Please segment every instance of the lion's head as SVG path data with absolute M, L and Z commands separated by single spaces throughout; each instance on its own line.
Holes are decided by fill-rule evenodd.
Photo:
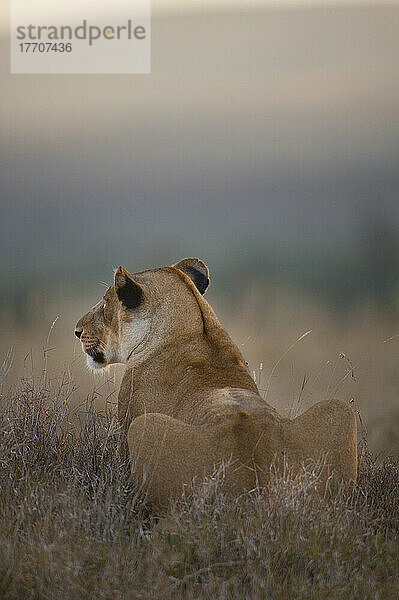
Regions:
M 194 258 L 187 258 L 170 267 L 163 267 L 131 274 L 123 267 L 119 267 L 114 274 L 114 284 L 110 286 L 96 305 L 78 321 L 74 333 L 80 340 L 90 368 L 100 369 L 114 363 L 132 364 L 139 363 L 157 349 L 161 343 L 165 344 L 171 337 L 195 334 L 203 325 L 201 312 L 198 301 L 199 295 L 205 292 L 209 284 L 209 275 L 208 268 L 201 260 Z

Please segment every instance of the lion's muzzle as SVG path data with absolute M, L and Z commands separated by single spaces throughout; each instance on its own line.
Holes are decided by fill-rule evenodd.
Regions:
M 105 363 L 105 358 L 103 348 L 101 342 L 98 337 L 91 336 L 85 332 L 81 332 L 79 336 L 78 336 L 82 344 L 84 351 L 96 362 L 101 364 Z

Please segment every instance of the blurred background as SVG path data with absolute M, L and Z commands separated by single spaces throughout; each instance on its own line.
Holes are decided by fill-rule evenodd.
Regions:
M 9 74 L 8 2 L 0 0 L 1 34 L 0 157 L 0 363 L 11 346 L 15 357 L 7 382 L 47 369 L 55 378 L 61 372 L 74 382 L 73 402 L 82 402 L 89 392 L 102 404 L 115 402 L 120 367 L 96 377 L 89 373 L 73 331 L 76 320 L 103 295 L 104 284 L 112 281 L 112 268 L 122 264 L 132 272 L 171 263 L 185 256 L 200 256 L 210 267 L 212 284 L 207 297 L 243 352 L 267 400 L 291 417 L 325 397 L 338 396 L 355 400 L 367 428 L 371 450 L 384 455 L 399 453 L 399 34 L 399 6 L 382 2 L 302 2 L 233 0 L 172 2 L 152 0 L 152 75 L 133 76 L 34 76 Z

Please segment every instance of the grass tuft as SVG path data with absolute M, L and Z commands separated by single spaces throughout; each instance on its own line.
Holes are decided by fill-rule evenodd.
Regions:
M 0 396 L 0 597 L 6 599 L 94 598 L 99 599 L 149 598 L 269 598 L 273 600 L 298 599 L 396 599 L 399 595 L 398 565 L 399 561 L 399 462 L 393 457 L 379 464 L 362 444 L 358 482 L 351 495 L 319 498 L 313 491 L 318 472 L 309 468 L 295 478 L 288 472 L 274 475 L 268 490 L 256 489 L 233 499 L 224 491 L 222 466 L 204 482 L 197 482 L 161 515 L 154 513 L 137 495 L 127 467 L 118 457 L 120 432 L 111 413 L 98 412 L 91 401 L 77 410 L 69 406 L 72 387 L 66 377 L 55 385 L 45 378 L 38 382 L 23 379 L 16 393 Z

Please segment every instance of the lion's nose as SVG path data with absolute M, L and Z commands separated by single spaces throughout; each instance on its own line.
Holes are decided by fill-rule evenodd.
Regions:
M 79 340 L 83 332 L 83 329 L 76 329 L 74 333 L 75 333 L 75 335 Z

